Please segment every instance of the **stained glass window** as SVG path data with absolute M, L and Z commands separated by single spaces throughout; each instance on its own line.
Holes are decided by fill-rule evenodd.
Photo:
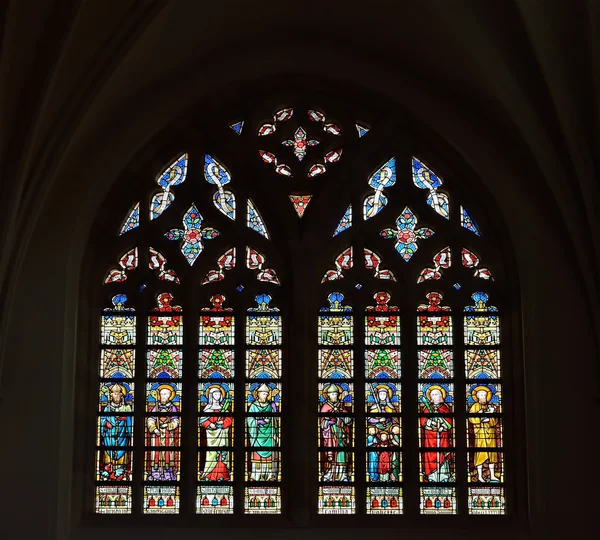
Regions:
M 231 294 L 253 288 L 246 280 L 251 279 L 264 290 L 281 286 L 276 269 L 267 263 L 267 253 L 275 253 L 267 244 L 258 249 L 245 244 L 243 230 L 247 226 L 269 242 L 267 227 L 256 203 L 247 197 L 247 219 L 236 221 L 236 196 L 233 177 L 228 167 L 213 156 L 184 153 L 156 177 L 161 191 L 151 196 L 151 214 L 140 214 L 137 202 L 119 229 L 119 236 L 157 220 L 159 233 L 142 237 L 141 244 L 117 253 L 117 262 L 104 275 L 104 285 L 116 291 L 100 318 L 98 401 L 96 416 L 94 512 L 101 513 L 177 514 L 193 506 L 197 515 L 236 514 L 280 514 L 282 507 L 282 379 L 283 367 L 282 314 L 264 291 L 233 309 L 222 292 Z M 183 186 L 190 164 L 201 169 L 205 182 L 195 176 L 193 190 Z M 190 295 L 194 282 L 209 294 L 203 301 Z M 193 344 L 194 312 L 199 316 L 197 346 Z M 189 492 L 189 480 L 190 470 L 196 484 L 193 494 Z M 240 136 L 242 132 L 242 122 L 230 126 Z M 244 255 L 245 265 L 236 265 L 238 252 Z M 118 289 L 131 282 L 126 295 Z M 193 444 L 197 450 L 194 457 L 189 451 Z M 177 201 L 172 187 L 178 186 Z
M 139 178 L 143 186 L 105 228 L 115 241 L 114 250 L 98 249 L 99 339 L 95 349 L 93 432 L 91 510 L 97 514 L 163 515 L 227 527 L 261 518 L 279 524 L 309 509 L 308 522 L 330 524 L 341 514 L 353 527 L 415 518 L 438 524 L 442 516 L 508 516 L 514 510 L 515 466 L 507 443 L 515 429 L 510 375 L 514 370 L 504 319 L 516 311 L 506 289 L 508 273 L 488 232 L 492 227 L 474 195 L 452 181 L 457 175 L 425 153 L 414 157 L 393 149 L 388 134 L 379 134 L 377 122 L 355 122 L 353 114 L 286 103 L 245 118 L 237 111 L 235 122 L 223 120 L 225 147 L 198 148 L 195 140 L 167 159 L 154 178 Z M 251 151 L 236 153 L 237 145 L 248 145 Z
M 401 358 L 401 331 L 398 307 L 390 304 L 390 293 L 378 292 L 374 295 L 375 305 L 365 306 L 364 327 L 359 327 L 365 338 L 357 343 L 354 338 L 355 316 L 352 307 L 344 303 L 344 294 L 337 292 L 328 294 L 328 305 L 321 308 L 318 317 L 318 390 L 319 490 L 318 512 L 322 514 L 354 514 L 356 510 L 356 470 L 365 470 L 365 510 L 367 514 L 401 514 L 403 507 L 402 483 Z M 358 344 L 363 367 L 355 370 L 354 353 Z M 361 454 L 365 462 L 358 467 L 356 448 L 364 445 L 367 451 Z M 364 408 L 364 421 L 357 423 L 357 408 Z

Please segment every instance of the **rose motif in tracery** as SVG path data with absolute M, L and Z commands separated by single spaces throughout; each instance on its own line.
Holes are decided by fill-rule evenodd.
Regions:
M 300 162 L 302 161 L 306 155 L 306 151 L 308 146 L 317 146 L 320 142 L 316 140 L 307 140 L 307 136 L 306 132 L 302 127 L 298 127 L 294 134 L 294 139 L 286 140 L 282 142 L 282 145 L 294 148 L 294 154 Z
M 308 147 L 320 145 L 318 140 L 308 140 L 306 130 L 299 125 L 294 134 L 294 138 L 282 141 L 282 145 L 293 148 L 295 157 L 301 162 L 306 156 Z M 263 123 L 258 130 L 258 136 L 263 137 L 272 135 L 276 133 L 279 125 L 288 121 L 294 114 L 294 108 L 285 108 L 276 112 L 273 117 L 273 122 Z M 323 157 L 323 163 L 314 163 L 307 172 L 307 177 L 312 178 L 324 174 L 328 166 L 339 161 L 342 154 L 342 148 L 337 148 L 326 153 Z M 264 162 L 273 165 L 276 173 L 283 176 L 292 177 L 292 171 L 289 165 L 283 162 L 274 153 L 260 149 L 259 154 Z M 335 123 L 326 123 L 325 115 L 319 111 L 310 109 L 307 114 L 311 121 L 319 124 L 326 134 L 336 136 L 341 136 L 343 130 Z
M 181 250 L 188 263 L 192 265 L 203 250 L 202 239 L 207 240 L 211 240 L 217 237 L 220 233 L 216 229 L 209 227 L 201 228 L 203 218 L 193 203 L 184 215 L 183 221 L 184 229 L 172 229 L 165 234 L 166 239 L 174 241 L 182 239 Z
M 380 234 L 384 239 L 392 239 L 396 240 L 395 247 L 405 262 L 409 261 L 417 250 L 419 239 L 428 239 L 434 235 L 434 231 L 428 228 L 424 228 L 416 229 L 417 218 L 409 207 L 405 207 L 401 214 L 396 218 L 396 229 L 388 228 L 381 231 Z
M 404 244 L 408 244 L 412 243 L 416 240 L 416 236 L 414 232 L 412 230 L 404 229 L 406 230 L 399 231 L 398 234 L 398 240 Z

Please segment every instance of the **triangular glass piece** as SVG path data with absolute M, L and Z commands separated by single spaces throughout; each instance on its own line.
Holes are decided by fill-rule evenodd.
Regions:
M 229 127 L 233 130 L 239 135 L 241 135 L 244 123 L 244 121 L 241 121 L 230 125 Z
M 352 205 L 349 205 L 339 223 L 333 235 L 334 237 L 352 226 Z
M 262 235 L 269 240 L 269 236 L 265 225 L 263 220 L 251 199 L 248 199 L 247 204 L 247 226 Z
M 357 123 L 356 126 L 359 138 L 364 136 L 365 134 L 369 132 L 369 128 L 367 128 Z
M 461 225 L 468 230 L 479 236 L 481 235 L 479 229 L 475 223 L 466 209 L 462 206 L 460 206 L 461 221 Z
M 127 232 L 139 226 L 139 214 L 140 204 L 138 201 L 130 211 L 123 223 L 119 234 L 122 235 Z
M 289 197 L 299 218 L 302 218 L 307 206 L 311 199 L 313 195 L 289 195 Z

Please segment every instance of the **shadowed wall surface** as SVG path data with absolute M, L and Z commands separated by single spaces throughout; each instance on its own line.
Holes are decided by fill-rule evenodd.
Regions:
M 244 104 L 243 88 L 262 89 L 266 100 L 273 84 L 285 89 L 286 80 L 306 80 L 307 87 L 329 86 L 358 100 L 386 100 L 434 133 L 476 171 L 503 214 L 514 250 L 521 293 L 525 382 L 530 530 L 511 533 L 514 538 L 561 538 L 584 530 L 584 519 L 574 519 L 593 480 L 591 414 L 598 411 L 599 391 L 587 382 L 598 378 L 600 232 L 598 82 L 600 4 L 593 2 L 407 2 L 402 5 L 376 0 L 360 6 L 339 1 L 292 4 L 265 1 L 252 3 L 49 1 L 34 3 L 13 0 L 2 8 L 3 36 L 0 64 L 0 170 L 4 209 L 0 216 L 0 291 L 4 305 L 0 319 L 0 404 L 7 431 L 0 449 L 3 466 L 0 510 L 9 538 L 25 535 L 37 538 L 104 538 L 121 533 L 110 530 L 81 529 L 71 510 L 78 470 L 73 457 L 75 419 L 83 413 L 74 411 L 76 365 L 89 362 L 81 345 L 81 273 L 92 224 L 107 193 L 139 152 L 151 157 L 153 146 L 185 124 L 186 114 Z M 333 530 L 252 531 L 261 538 L 330 538 Z M 446 538 L 461 538 L 474 532 L 438 530 Z M 150 532 L 133 528 L 123 534 L 143 539 Z M 178 538 L 196 538 L 199 531 L 179 530 Z M 390 534 L 412 538 L 420 533 L 398 529 Z M 489 530 L 486 539 L 505 537 L 507 532 Z M 365 536 L 366 530 L 345 531 L 349 538 Z M 227 538 L 247 536 L 243 530 L 229 530 Z

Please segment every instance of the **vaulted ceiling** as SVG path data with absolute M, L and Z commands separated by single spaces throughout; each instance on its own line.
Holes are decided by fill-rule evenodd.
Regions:
M 516 148 L 535 188 L 550 195 L 549 211 L 554 212 L 580 268 L 582 284 L 591 298 L 599 298 L 600 238 L 600 111 L 600 3 L 592 1 L 410 1 L 372 0 L 368 2 L 259 0 L 252 2 L 49 0 L 42 2 L 8 0 L 0 14 L 3 31 L 0 64 L 0 172 L 3 210 L 0 214 L 0 295 L 4 298 L 18 270 L 37 219 L 69 168 L 82 163 L 91 148 L 105 148 L 106 159 L 117 159 L 116 146 L 127 147 L 123 161 L 204 95 L 240 81 L 290 73 L 322 76 L 354 83 L 402 100 L 404 86 L 443 97 L 447 106 L 477 118 Z M 460 150 L 460 141 L 448 141 Z M 65 204 L 70 194 L 63 191 Z

